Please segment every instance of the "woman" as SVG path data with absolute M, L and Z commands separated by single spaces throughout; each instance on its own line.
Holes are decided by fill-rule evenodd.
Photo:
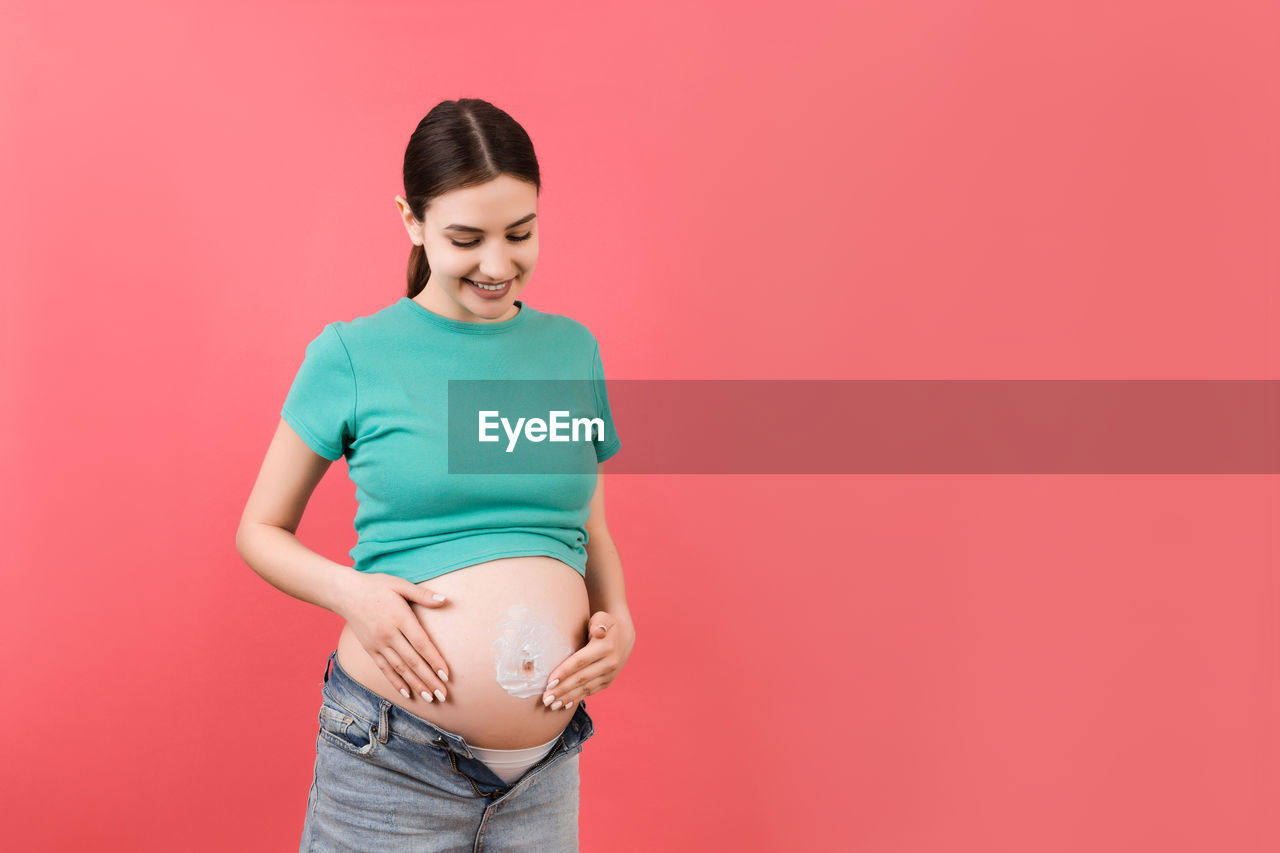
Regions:
M 506 113 L 481 99 L 439 103 L 419 124 L 406 149 L 399 212 L 412 241 L 406 297 L 370 315 L 328 325 L 308 345 L 236 536 L 243 559 L 273 587 L 339 614 L 346 623 L 324 669 L 316 762 L 300 850 L 409 850 L 516 849 L 577 850 L 578 756 L 594 729 L 583 699 L 611 684 L 632 650 L 636 636 L 626 601 L 621 563 L 605 522 L 602 463 L 621 447 L 610 413 L 598 343 L 586 326 L 565 316 L 537 311 L 516 298 L 527 286 L 537 260 L 538 165 L 527 132 Z M 581 410 L 597 429 L 557 453 L 558 468 L 534 475 L 512 472 L 500 455 L 497 473 L 458 473 L 455 452 L 476 427 L 450 431 L 470 411 L 450 393 L 450 380 L 574 380 L 554 388 L 588 389 L 569 398 L 564 410 Z M 304 547 L 295 536 L 306 503 L 331 462 L 345 456 L 358 501 L 352 568 L 331 561 Z

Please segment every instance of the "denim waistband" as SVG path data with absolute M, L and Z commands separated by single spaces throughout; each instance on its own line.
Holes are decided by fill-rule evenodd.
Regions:
M 377 739 L 385 744 L 393 727 L 397 736 L 427 746 L 443 746 L 467 758 L 477 758 L 463 737 L 443 729 L 373 692 L 346 673 L 337 660 L 337 649 L 333 649 L 326 662 L 324 673 L 324 687 L 332 700 L 340 705 L 349 713 L 370 725 L 377 724 Z M 595 733 L 584 700 L 579 700 L 574 709 L 574 714 L 559 737 L 567 751 L 572 750 Z

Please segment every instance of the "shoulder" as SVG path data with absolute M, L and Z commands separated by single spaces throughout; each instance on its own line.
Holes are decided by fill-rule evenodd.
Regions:
M 589 347 L 596 346 L 596 338 L 588 326 L 580 321 L 564 315 L 534 310 L 529 318 L 531 326 L 539 332 L 556 338 L 559 342 L 568 344 L 577 343 Z
M 394 309 L 398 306 L 394 303 L 369 314 L 354 317 L 348 320 L 339 320 L 328 323 L 320 333 L 320 337 L 329 337 L 349 350 L 379 346 L 413 330 L 404 321 L 402 313 Z

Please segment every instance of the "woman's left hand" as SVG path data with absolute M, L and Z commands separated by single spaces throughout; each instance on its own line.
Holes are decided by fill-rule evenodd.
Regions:
M 630 618 L 620 619 L 605 611 L 598 611 L 590 617 L 587 644 L 558 665 L 549 675 L 547 688 L 542 697 L 544 705 L 552 710 L 569 710 L 582 698 L 599 692 L 612 683 L 621 670 L 630 654 L 635 642 L 635 631 Z

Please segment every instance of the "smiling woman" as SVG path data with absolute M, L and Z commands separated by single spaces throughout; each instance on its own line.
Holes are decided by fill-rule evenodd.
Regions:
M 621 449 L 609 406 L 599 343 L 586 325 L 565 316 L 539 311 L 520 299 L 537 263 L 536 205 L 541 183 L 532 144 L 511 116 L 481 100 L 441 102 L 420 122 L 405 153 L 405 194 L 395 200 L 411 242 L 407 295 L 371 314 L 328 324 L 311 340 L 281 409 L 281 419 L 236 536 L 244 560 L 275 588 L 340 614 L 346 623 L 326 664 L 317 723 L 317 757 L 302 842 L 303 849 L 387 849 L 390 837 L 439 849 L 471 849 L 480 830 L 493 846 L 577 850 L 578 756 L 595 729 L 582 699 L 613 682 L 635 643 L 618 554 L 605 523 L 602 463 Z M 583 413 L 594 429 L 555 451 L 556 468 L 530 475 L 508 461 L 485 473 L 459 474 L 450 466 L 449 380 L 563 380 L 589 387 L 551 414 Z M 332 461 L 345 457 L 358 502 L 353 566 L 342 566 L 308 550 L 295 536 L 307 501 Z M 514 430 L 535 443 L 547 430 L 520 417 Z
M 396 204 L 414 247 L 411 252 L 409 296 L 428 310 L 445 317 L 466 322 L 505 321 L 516 315 L 515 299 L 527 283 L 536 265 L 538 250 L 535 209 L 539 182 L 535 168 L 533 182 L 502 173 L 487 181 L 443 194 L 417 212 L 404 196 L 396 196 Z M 520 217 L 505 226 L 499 225 L 513 215 Z M 459 241 L 461 235 L 473 236 L 471 240 Z M 519 210 L 531 211 L 519 216 Z M 464 225 L 462 221 L 481 224 Z

